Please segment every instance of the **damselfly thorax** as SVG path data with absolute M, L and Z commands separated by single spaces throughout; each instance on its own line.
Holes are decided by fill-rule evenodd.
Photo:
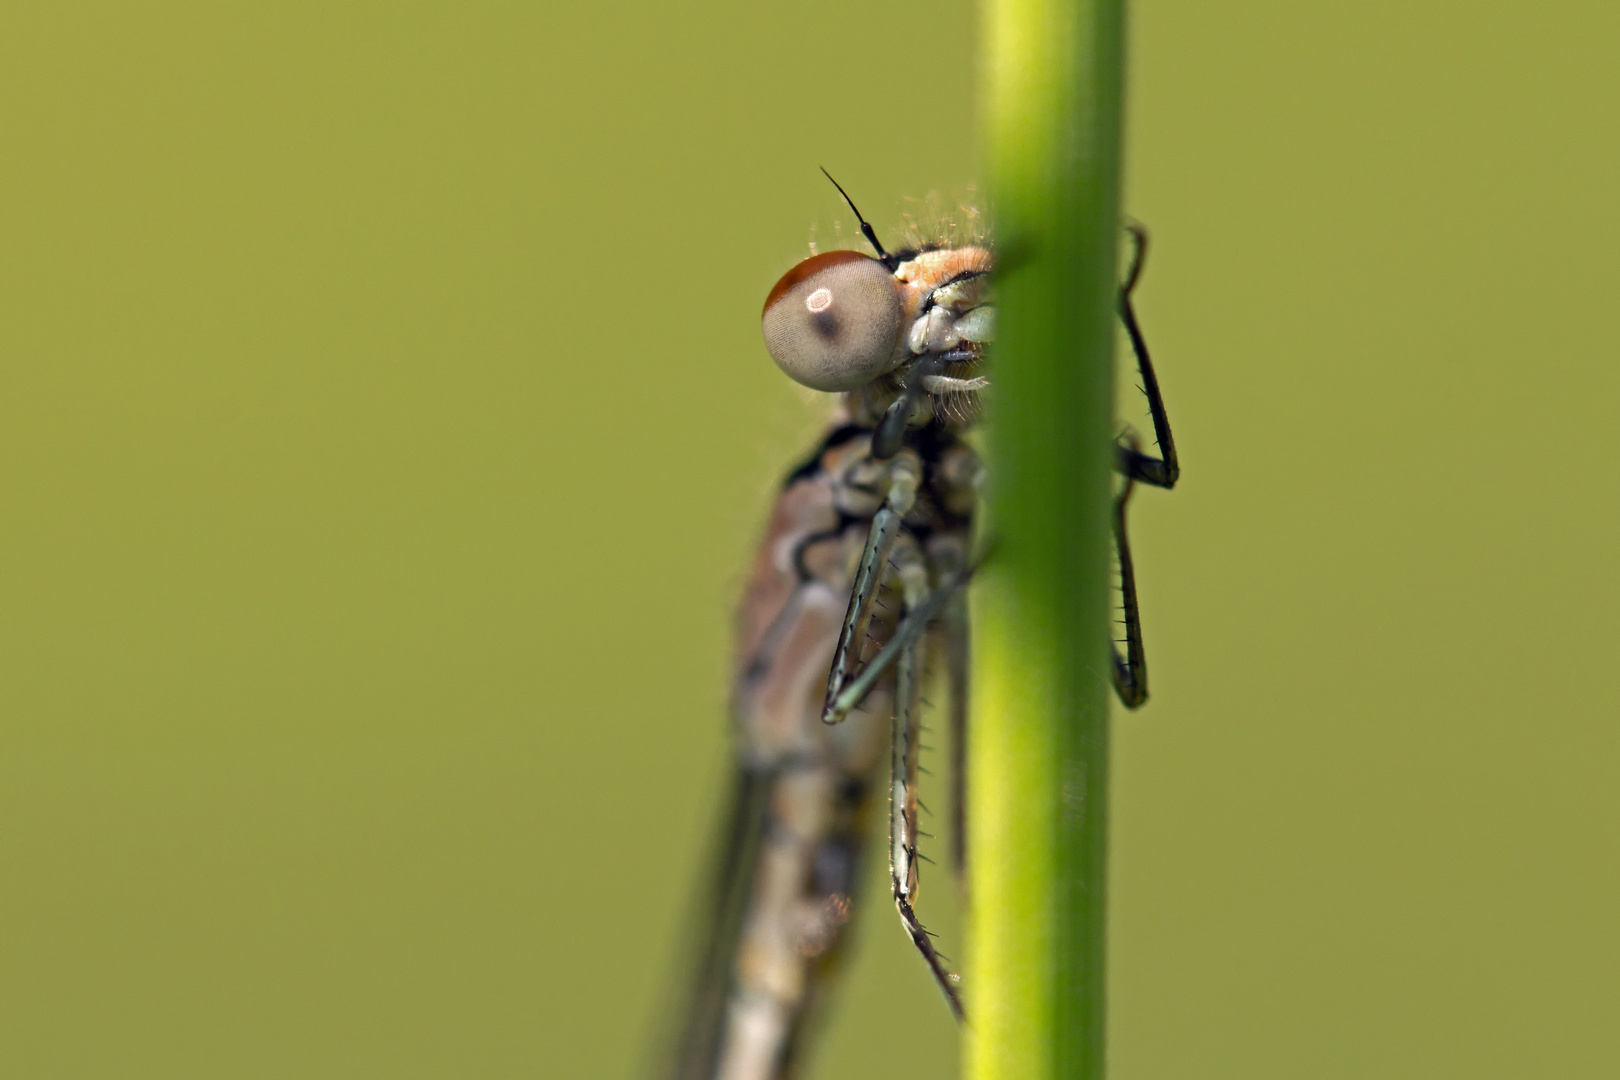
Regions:
M 769 293 L 761 316 L 766 348 L 783 371 L 806 387 L 841 394 L 839 413 L 818 447 L 783 481 L 740 606 L 732 702 L 736 768 L 706 911 L 707 926 L 670 1075 L 687 1080 L 767 1080 L 791 1074 L 841 951 L 849 921 L 864 904 L 859 889 L 875 793 L 887 788 L 891 893 L 902 923 L 959 1018 L 963 1015 L 956 983 L 918 917 L 918 780 L 924 681 L 937 670 L 952 738 L 950 835 L 954 865 L 963 866 L 963 755 L 967 742 L 968 629 L 964 591 L 973 567 L 973 518 L 986 471 L 966 439 L 995 376 L 986 350 L 993 337 L 992 251 L 980 238 L 946 238 L 890 254 L 860 219 L 876 257 L 852 251 L 816 253 L 787 272 Z M 1142 374 L 1163 458 L 1148 457 L 1126 436 L 1115 460 L 1127 483 L 1116 501 L 1115 533 L 1122 583 L 1126 653 L 1114 658 L 1115 686 L 1133 708 L 1146 697 L 1145 670 L 1123 514 L 1132 481 L 1173 485 L 1177 466 L 1157 386 L 1129 304 L 1143 239 L 1137 231 L 1137 255 L 1121 294 L 1121 310 Z

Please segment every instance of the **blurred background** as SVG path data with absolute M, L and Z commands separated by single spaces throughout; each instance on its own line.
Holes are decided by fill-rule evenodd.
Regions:
M 817 4 L 14 4 L 0 15 L 0 1071 L 16 1077 L 634 1076 L 660 1010 L 725 767 L 730 609 L 776 479 L 816 434 L 824 406 L 794 391 L 762 352 L 758 308 L 774 279 L 841 219 L 825 164 L 890 236 L 912 196 L 961 196 L 976 177 L 974 8 L 967 2 Z M 1155 237 L 1139 302 L 1187 469 L 1175 493 L 1143 492 L 1132 511 L 1155 699 L 1117 727 L 1110 1053 L 1115 1077 L 1608 1077 L 1620 1070 L 1620 800 L 1616 678 L 1620 219 L 1620 9 L 1612 4 L 1138 2 L 1131 5 L 1127 207 Z M 873 905 L 811 1077 L 953 1076 L 955 1040 L 943 1005 L 883 903 Z M 923 905 L 962 954 L 944 874 Z

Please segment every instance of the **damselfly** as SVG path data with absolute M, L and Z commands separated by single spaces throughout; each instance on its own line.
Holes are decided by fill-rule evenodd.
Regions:
M 814 254 L 786 272 L 767 297 L 761 321 L 768 352 L 785 373 L 807 387 L 841 395 L 840 412 L 820 444 L 783 482 L 741 604 L 732 701 L 736 762 L 694 979 L 683 998 L 684 1025 L 667 1074 L 681 1080 L 773 1080 L 793 1073 L 859 901 L 869 818 L 887 739 L 891 888 L 901 921 L 959 1020 L 964 1015 L 956 981 L 916 914 L 919 762 L 923 682 L 932 658 L 943 673 L 952 738 L 952 853 L 959 872 L 963 864 L 964 756 L 967 739 L 968 628 L 964 589 L 971 574 L 974 512 L 986 471 L 964 436 L 980 415 L 981 397 L 991 386 L 986 349 L 993 336 L 992 248 L 971 214 L 955 228 L 890 253 L 845 194 L 875 257 L 847 249 Z M 1180 472 L 1164 405 L 1131 300 L 1145 254 L 1146 234 L 1133 224 L 1131 258 L 1119 292 L 1119 312 L 1141 379 L 1161 456 L 1145 454 L 1127 427 L 1118 441 L 1114 466 L 1124 479 L 1113 506 L 1123 632 L 1113 657 L 1113 684 L 1126 707 L 1137 708 L 1147 697 L 1146 665 L 1124 512 L 1135 482 L 1170 488 Z

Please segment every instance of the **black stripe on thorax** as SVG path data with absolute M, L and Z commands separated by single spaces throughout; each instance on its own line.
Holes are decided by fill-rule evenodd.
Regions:
M 818 447 L 788 474 L 780 485 L 784 489 L 803 479 L 812 477 L 820 471 L 822 457 L 829 451 L 855 439 L 872 434 L 872 428 L 854 424 L 843 424 L 828 433 Z

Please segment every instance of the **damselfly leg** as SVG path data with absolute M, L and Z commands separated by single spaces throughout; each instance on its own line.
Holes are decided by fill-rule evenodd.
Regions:
M 1115 468 L 1125 479 L 1125 486 L 1114 501 L 1112 529 L 1122 574 L 1121 587 L 1128 646 L 1126 657 L 1116 656 L 1115 686 L 1123 703 L 1134 710 L 1146 701 L 1146 664 L 1125 514 L 1135 481 L 1166 489 L 1173 488 L 1180 475 L 1179 461 L 1160 386 L 1131 300 L 1145 260 L 1147 237 L 1144 227 L 1132 222 L 1125 227 L 1133 242 L 1132 258 L 1119 294 L 1120 315 L 1131 344 L 1161 457 L 1142 453 L 1139 439 L 1127 428 L 1115 446 Z M 873 521 L 829 677 L 823 721 L 836 724 L 864 699 L 865 694 L 965 585 L 971 572 L 954 567 L 932 599 L 907 615 L 888 644 L 862 666 L 859 662 L 873 601 L 885 561 L 916 491 L 915 471 L 907 465 L 892 475 L 885 505 Z
M 873 523 L 829 678 L 823 721 L 836 724 L 856 706 L 892 665 L 897 668 L 896 720 L 891 782 L 891 828 L 895 897 L 906 928 L 957 1015 L 962 1015 L 955 977 L 945 971 L 928 936 L 914 914 L 915 848 L 901 841 L 915 836 L 914 807 L 906 807 L 904 796 L 914 799 L 916 761 L 904 737 L 916 729 L 905 697 L 914 657 L 925 648 L 929 630 L 947 609 L 958 610 L 973 567 L 966 565 L 950 568 L 932 591 L 906 589 L 906 615 L 886 644 L 863 665 L 860 661 L 871 602 L 917 484 L 908 471 L 902 469 L 891 483 L 889 498 Z M 1127 428 L 1115 447 L 1115 467 L 1125 481 L 1113 504 L 1112 531 L 1119 569 L 1125 652 L 1113 648 L 1112 679 L 1118 697 L 1129 710 L 1139 708 L 1147 699 L 1147 670 L 1133 562 L 1126 523 L 1126 509 L 1136 481 L 1168 489 L 1179 479 L 1179 463 L 1160 387 L 1131 299 L 1145 260 L 1147 234 L 1133 222 L 1125 227 L 1133 242 L 1129 266 L 1119 291 L 1119 309 L 1152 420 L 1159 458 L 1143 453 L 1138 438 Z M 967 799 L 960 758 L 953 760 L 953 860 L 959 869 L 965 866 L 964 818 Z M 951 698 L 954 757 L 963 753 L 969 730 L 965 710 L 966 671 L 954 676 Z M 885 414 L 883 427 L 903 427 L 911 395 L 902 392 Z M 948 647 L 954 667 L 965 667 L 965 616 L 956 621 L 957 645 Z
M 1145 262 L 1148 238 L 1145 228 L 1136 222 L 1126 224 L 1126 231 L 1133 241 L 1133 251 L 1130 265 L 1119 293 L 1120 316 L 1130 342 L 1141 380 L 1140 388 L 1147 400 L 1156 442 L 1162 457 L 1156 458 L 1143 454 L 1136 446 L 1122 445 L 1116 449 L 1116 470 L 1131 479 L 1166 489 L 1173 488 L 1180 475 L 1179 462 L 1161 391 L 1146 343 L 1134 310 L 1132 298 Z
M 1119 294 L 1120 315 L 1136 361 L 1142 392 L 1146 397 L 1160 458 L 1141 453 L 1139 438 L 1127 428 L 1115 446 L 1115 469 L 1124 476 L 1124 486 L 1114 500 L 1112 528 L 1119 570 L 1125 653 L 1121 655 L 1115 642 L 1113 652 L 1113 683 L 1118 697 L 1127 709 L 1138 709 L 1148 698 L 1147 669 L 1135 579 L 1126 523 L 1126 509 L 1136 481 L 1166 489 L 1173 488 L 1179 477 L 1179 460 L 1155 370 L 1131 300 L 1145 261 L 1148 234 L 1140 224 L 1128 223 L 1125 229 L 1133 241 L 1131 261 Z
M 918 779 L 920 768 L 922 701 L 929 637 L 925 632 L 910 636 L 898 653 L 891 758 L 890 827 L 891 882 L 894 901 L 909 937 L 925 960 L 958 1020 L 964 1019 L 961 1003 L 955 988 L 956 976 L 947 971 L 929 933 L 914 912 L 919 885 L 918 860 Z M 899 550 L 894 565 L 901 583 L 905 610 L 908 618 L 920 611 L 930 599 L 929 568 L 914 544 Z
M 968 698 L 970 691 L 970 628 L 966 591 L 959 587 L 949 591 L 940 620 L 946 685 L 950 754 L 949 771 L 951 828 L 949 838 L 952 868 L 959 890 L 965 896 L 967 859 L 966 825 L 968 813 L 966 774 L 968 755 Z M 954 581 L 965 569 L 965 551 L 954 545 L 938 545 L 943 549 L 933 556 L 944 581 Z
M 847 714 L 847 708 L 834 719 L 828 718 L 847 682 L 855 675 L 861 654 L 868 641 L 868 632 L 879 588 L 889 567 L 891 553 L 901 532 L 904 517 L 912 508 L 920 479 L 920 467 L 914 455 L 894 456 L 887 469 L 886 488 L 883 503 L 874 516 L 857 569 L 853 588 L 828 678 L 823 721 L 835 722 Z

